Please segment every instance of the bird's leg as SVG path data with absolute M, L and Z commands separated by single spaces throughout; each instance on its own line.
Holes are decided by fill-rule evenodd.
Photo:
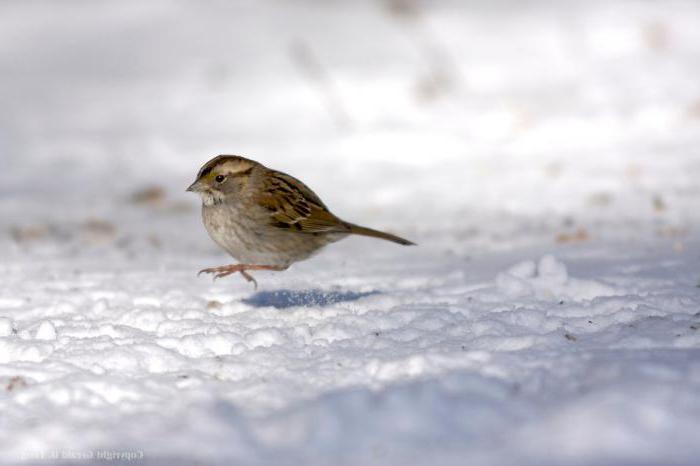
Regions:
M 243 264 L 232 264 L 230 265 L 208 268 L 199 271 L 198 276 L 204 273 L 214 273 L 214 280 L 227 276 L 234 273 L 238 272 L 249 282 L 253 282 L 257 290 L 257 281 L 246 271 L 251 270 L 260 270 L 283 271 L 288 267 L 265 265 Z

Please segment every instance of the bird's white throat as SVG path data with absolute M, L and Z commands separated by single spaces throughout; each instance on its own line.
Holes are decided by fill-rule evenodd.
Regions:
M 202 199 L 203 204 L 206 206 L 212 206 L 217 205 L 222 203 L 224 199 L 222 194 L 218 192 L 206 190 L 199 192 Z

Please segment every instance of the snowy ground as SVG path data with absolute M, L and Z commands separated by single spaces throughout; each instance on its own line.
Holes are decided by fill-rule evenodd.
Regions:
M 692 1 L 492 2 L 285 2 L 267 0 L 256 2 L 1 2 L 0 15 L 0 464 L 101 463 L 122 454 L 141 464 L 346 464 L 350 465 L 493 464 L 696 464 L 700 453 L 700 207 L 700 4 Z M 230 260 L 205 236 L 195 198 L 184 191 L 203 161 L 218 153 L 240 153 L 304 179 L 342 218 L 399 233 L 420 243 L 412 249 L 362 238 L 350 238 L 282 274 L 258 273 L 258 292 L 237 276 L 213 282 L 195 271 Z

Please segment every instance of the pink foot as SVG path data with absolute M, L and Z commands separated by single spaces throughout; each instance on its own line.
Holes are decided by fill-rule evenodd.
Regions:
M 198 276 L 204 273 L 210 273 L 214 274 L 214 280 L 230 275 L 237 272 L 241 274 L 248 282 L 252 282 L 257 290 L 257 281 L 246 271 L 251 270 L 264 270 L 281 271 L 286 269 L 287 267 L 263 265 L 243 264 L 234 264 L 230 265 L 208 268 L 203 269 L 198 272 Z

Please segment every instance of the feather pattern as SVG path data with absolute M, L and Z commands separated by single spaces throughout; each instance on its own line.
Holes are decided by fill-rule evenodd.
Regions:
M 206 163 L 199 172 L 196 181 L 187 189 L 201 194 L 203 202 L 202 212 L 204 224 L 213 240 L 243 264 L 266 267 L 285 268 L 293 263 L 310 257 L 326 245 L 340 240 L 350 234 L 354 234 L 383 239 L 404 245 L 414 244 L 397 236 L 344 221 L 333 214 L 313 191 L 298 179 L 284 173 L 270 169 L 255 161 L 234 155 L 221 155 Z
M 270 176 L 266 180 L 266 188 L 260 196 L 256 199 L 259 204 L 270 212 L 270 225 L 282 229 L 290 229 L 305 233 L 347 233 L 350 229 L 348 225 L 331 213 L 318 196 L 299 180 L 286 174 L 275 171 L 269 171 Z

